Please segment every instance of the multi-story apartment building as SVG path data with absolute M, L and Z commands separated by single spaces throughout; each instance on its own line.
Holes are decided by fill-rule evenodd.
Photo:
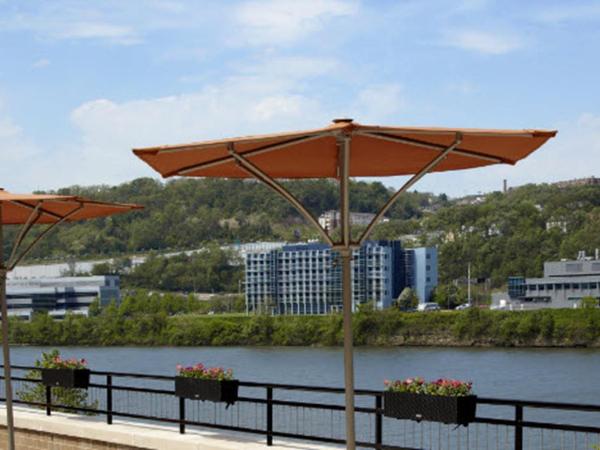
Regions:
M 63 277 L 16 280 L 12 279 L 7 281 L 7 305 L 9 315 L 26 319 L 30 319 L 33 313 L 37 311 L 47 311 L 53 318 L 64 318 L 67 312 L 87 315 L 90 304 L 97 298 L 102 306 L 107 306 L 111 301 L 120 302 L 119 276 L 90 276 L 88 277 Z
M 508 294 L 511 300 L 519 302 L 526 306 L 548 307 L 555 308 L 572 308 L 578 306 L 582 298 L 589 297 L 600 299 L 600 260 L 597 253 L 594 259 L 580 255 L 581 259 L 566 261 L 544 262 L 544 276 L 539 278 L 509 277 L 508 282 Z
M 342 310 L 341 270 L 337 253 L 324 244 L 301 244 L 287 246 L 271 251 L 246 254 L 246 304 L 248 312 L 267 312 L 273 314 L 325 314 Z M 415 249 L 403 250 L 400 241 L 370 241 L 354 252 L 352 264 L 352 289 L 353 307 L 373 300 L 376 309 L 388 308 L 406 286 L 413 287 L 422 301 L 427 301 L 433 288 L 437 283 L 437 254 L 435 249 Z

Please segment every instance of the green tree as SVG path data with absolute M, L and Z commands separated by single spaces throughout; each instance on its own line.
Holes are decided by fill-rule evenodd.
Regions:
M 599 304 L 599 300 L 597 298 L 590 296 L 586 296 L 582 298 L 580 303 L 580 307 L 586 309 L 593 309 L 598 308 Z
M 407 287 L 403 289 L 396 302 L 399 309 L 404 311 L 414 309 L 418 306 L 419 300 L 417 296 L 411 288 Z

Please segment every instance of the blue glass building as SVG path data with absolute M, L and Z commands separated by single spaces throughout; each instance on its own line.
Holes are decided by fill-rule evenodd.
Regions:
M 246 254 L 245 280 L 246 306 L 248 312 L 276 314 L 325 314 L 342 310 L 341 273 L 338 254 L 324 244 L 312 244 L 288 245 L 282 248 L 264 252 Z M 359 249 L 354 251 L 352 266 L 352 287 L 353 307 L 372 301 L 377 309 L 388 308 L 406 286 L 412 287 L 422 301 L 427 301 L 437 282 L 437 253 L 435 248 L 403 249 L 400 241 L 368 241 Z

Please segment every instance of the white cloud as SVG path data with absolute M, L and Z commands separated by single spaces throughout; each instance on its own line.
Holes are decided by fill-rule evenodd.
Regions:
M 49 35 L 58 39 L 100 39 L 122 44 L 133 44 L 141 42 L 141 38 L 137 34 L 132 27 L 128 26 L 99 22 L 76 22 L 63 25 L 54 29 L 48 30 Z
M 207 86 L 197 92 L 165 97 L 117 103 L 106 99 L 99 99 L 85 103 L 74 110 L 71 115 L 72 122 L 81 134 L 80 146 L 62 150 L 57 158 L 57 164 L 73 168 L 63 172 L 64 179 L 54 182 L 57 186 L 76 183 L 87 184 L 96 182 L 117 183 L 139 176 L 157 176 L 131 154 L 131 148 L 135 147 L 176 143 L 237 135 L 254 134 L 325 125 L 331 117 L 318 99 L 297 91 L 295 82 L 285 79 L 249 76 L 231 77 L 220 84 Z
M 248 1 L 240 5 L 235 13 L 235 18 L 241 28 L 240 40 L 255 45 L 261 45 L 265 44 L 275 46 L 287 44 L 300 39 L 324 27 L 329 19 L 337 17 L 350 16 L 356 13 L 358 8 L 356 2 L 341 0 L 269 0 L 265 1 Z
M 479 88 L 475 83 L 465 80 L 462 81 L 454 82 L 447 84 L 447 89 L 452 92 L 457 92 L 464 95 L 468 95 L 478 92 Z
M 442 44 L 466 50 L 484 54 L 496 55 L 505 54 L 522 48 L 524 44 L 522 39 L 514 34 L 502 33 L 474 30 L 456 30 L 447 32 Z
M 50 60 L 46 59 L 45 57 L 34 62 L 32 65 L 33 68 L 38 69 L 44 68 L 50 65 Z
M 119 44 L 131 44 L 139 42 L 140 37 L 133 27 L 125 23 L 127 17 L 113 17 L 114 11 L 95 10 L 83 5 L 75 5 L 56 2 L 58 3 L 44 3 L 39 8 L 31 10 L 18 10 L 11 15 L 6 13 L 0 21 L 0 30 L 9 31 L 24 31 L 31 32 L 42 38 L 57 40 L 73 40 L 77 39 L 92 40 L 101 40 Z
M 9 139 L 13 138 L 17 136 L 21 133 L 21 129 L 14 124 L 10 118 L 0 116 L 0 139 Z
M 26 190 L 26 183 L 31 182 L 30 176 L 33 171 L 37 171 L 38 167 L 32 167 L 32 162 L 38 162 L 42 152 L 29 140 L 22 129 L 4 111 L 0 103 L 0 150 L 0 187 L 16 192 Z
M 209 5 L 201 8 L 192 2 L 129 0 L 106 0 L 102 2 L 82 2 L 78 0 L 59 0 L 51 2 L 18 2 L 11 9 L 4 11 L 0 19 L 0 31 L 23 31 L 32 33 L 41 39 L 60 40 L 79 40 L 98 41 L 121 45 L 130 45 L 142 42 L 150 31 L 196 29 L 211 19 L 211 15 L 217 7 Z
M 406 108 L 406 102 L 404 98 L 402 86 L 396 83 L 389 83 L 387 84 L 376 84 L 367 86 L 358 93 L 353 109 L 355 118 L 361 117 L 359 121 L 367 123 L 384 123 L 395 118 L 399 112 Z
M 583 20 L 587 21 L 600 19 L 600 4 L 596 1 L 591 3 L 583 3 L 569 2 L 562 5 L 555 5 L 551 7 L 546 7 L 536 15 L 537 19 L 543 22 L 552 23 L 560 23 L 570 21 L 579 21 Z

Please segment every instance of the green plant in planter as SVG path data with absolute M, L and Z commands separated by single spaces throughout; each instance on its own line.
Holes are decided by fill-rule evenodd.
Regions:
M 472 395 L 472 383 L 449 379 L 441 379 L 431 382 L 425 382 L 421 377 L 416 377 L 403 380 L 397 380 L 393 381 L 385 380 L 384 384 L 387 391 L 398 392 L 403 392 L 417 394 L 424 394 L 436 396 L 459 397 Z
M 38 380 L 41 378 L 41 368 L 56 369 L 78 369 L 85 368 L 85 360 L 63 360 L 60 356 L 59 350 L 55 349 L 48 352 L 43 352 L 40 359 L 36 360 L 35 365 L 37 369 L 31 370 L 25 375 L 25 379 Z M 98 400 L 88 401 L 88 393 L 86 389 L 69 389 L 58 387 L 53 387 L 51 392 L 52 398 L 52 404 L 62 405 L 70 407 L 97 409 L 98 405 Z M 17 392 L 17 398 L 23 401 L 42 403 L 46 403 L 46 388 L 40 383 L 27 383 L 25 382 Z M 57 407 L 52 410 L 75 413 L 77 411 Z M 87 415 L 94 415 L 94 413 L 84 413 Z
M 62 359 L 58 350 L 54 350 L 50 352 L 42 354 L 42 362 L 40 367 L 48 369 L 87 369 L 87 363 L 85 359 L 78 360 L 74 358 L 68 359 Z M 54 358 L 46 358 L 47 354 L 49 356 L 54 355 Z M 36 364 L 37 367 L 37 361 Z
M 428 421 L 467 425 L 475 420 L 477 398 L 472 393 L 472 383 L 448 379 L 441 379 L 431 382 L 427 382 L 419 377 L 403 380 L 385 381 L 384 404 L 384 416 L 405 420 Z
M 201 362 L 193 366 L 187 366 L 177 365 L 177 376 L 188 378 L 192 378 L 210 380 L 218 380 L 220 381 L 233 379 L 233 373 L 232 369 L 225 369 L 221 367 L 205 367 Z

